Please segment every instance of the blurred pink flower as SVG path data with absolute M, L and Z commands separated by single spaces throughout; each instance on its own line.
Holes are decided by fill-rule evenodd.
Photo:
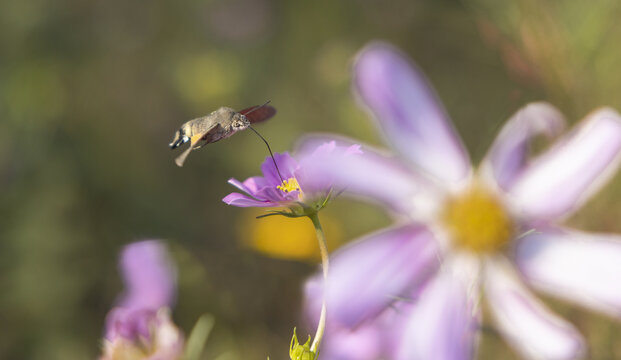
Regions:
M 362 50 L 354 65 L 354 87 L 360 99 L 376 119 L 388 142 L 402 157 L 396 158 L 367 147 L 362 155 L 345 159 L 341 157 L 316 157 L 305 160 L 309 184 L 327 177 L 349 193 L 374 200 L 390 209 L 398 219 L 396 225 L 356 241 L 334 254 L 328 282 L 324 289 L 318 275 L 308 281 L 306 287 L 306 309 L 316 319 L 322 290 L 326 295 L 328 311 L 328 330 L 322 355 L 331 359 L 365 359 L 336 353 L 338 346 L 331 346 L 330 336 L 340 339 L 363 339 L 374 333 L 391 334 L 390 339 L 380 335 L 379 353 L 371 358 L 422 359 L 470 359 L 475 357 L 480 323 L 479 297 L 484 294 L 499 331 L 515 350 L 527 358 L 550 359 L 570 359 L 585 356 L 585 341 L 572 325 L 556 315 L 532 294 L 530 287 L 615 317 L 621 313 L 621 294 L 616 285 L 621 275 L 621 240 L 620 236 L 584 233 L 558 225 L 596 192 L 617 169 L 621 147 L 621 118 L 614 110 L 606 108 L 595 111 L 547 151 L 530 161 L 526 158 L 529 141 L 535 135 L 557 136 L 564 127 L 564 119 L 556 109 L 545 103 L 529 104 L 508 120 L 478 170 L 474 168 L 448 117 L 421 75 L 402 53 L 387 44 L 373 43 Z M 325 142 L 327 137 L 310 137 L 301 144 L 302 150 Z M 400 315 L 388 324 L 383 319 L 387 311 Z M 335 138 L 338 145 L 346 146 L 354 142 Z M 369 339 L 359 344 L 367 347 Z
M 103 360 L 131 360 L 135 359 L 166 360 L 179 359 L 182 354 L 184 341 L 181 333 L 175 326 L 170 318 L 170 307 L 174 304 L 176 282 L 175 277 L 175 268 L 168 256 L 166 248 L 161 242 L 151 240 L 132 243 L 126 246 L 121 253 L 120 267 L 125 285 L 125 290 L 117 304 L 108 314 L 106 318 L 106 323 Z
M 325 177 L 320 180 L 315 178 L 311 184 L 305 180 L 309 175 L 305 169 L 304 161 L 299 163 L 287 153 L 274 153 L 274 159 L 267 157 L 261 167 L 263 175 L 249 178 L 242 183 L 232 177 L 228 182 L 248 195 L 234 192 L 226 196 L 223 200 L 227 204 L 240 207 L 262 207 L 295 206 L 302 204 L 309 206 L 316 201 L 322 202 L 332 189 L 331 180 Z M 328 142 L 319 144 L 306 152 L 298 155 L 305 159 L 310 159 L 314 157 L 335 156 L 347 156 L 360 153 L 359 145 L 351 145 L 344 148 L 338 148 L 333 140 Z M 274 164 L 274 160 L 279 165 L 280 175 Z

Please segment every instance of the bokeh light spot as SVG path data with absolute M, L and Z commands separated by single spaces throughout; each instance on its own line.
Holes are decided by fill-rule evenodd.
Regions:
M 224 52 L 211 51 L 208 53 L 186 58 L 179 61 L 175 70 L 175 76 L 176 86 L 182 98 L 187 101 L 196 105 L 208 103 L 216 98 L 232 94 L 239 90 L 243 76 L 243 69 L 239 62 L 239 58 Z

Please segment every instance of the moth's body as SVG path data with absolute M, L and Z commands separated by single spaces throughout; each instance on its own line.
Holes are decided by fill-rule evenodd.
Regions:
M 192 150 L 198 149 L 206 144 L 212 143 L 231 136 L 238 131 L 248 128 L 251 124 L 251 120 L 262 121 L 272 116 L 276 112 L 273 108 L 268 106 L 264 106 L 265 110 L 261 114 L 258 107 L 249 108 L 238 112 L 231 108 L 227 107 L 222 107 L 205 116 L 190 120 L 183 124 L 175 134 L 173 141 L 169 145 L 172 150 L 187 142 L 191 142 L 189 148 L 176 158 L 177 165 L 182 166 L 186 158 Z M 244 113 L 249 113 L 253 112 L 254 119 L 248 119 Z
M 187 136 L 189 141 L 195 135 L 204 134 L 198 141 L 205 141 L 199 147 L 204 145 L 210 143 L 232 136 L 235 132 L 246 129 L 250 124 L 246 117 L 233 109 L 226 107 L 222 107 L 206 116 L 190 120 L 181 126 L 172 144 L 179 138 L 183 140 L 183 136 Z

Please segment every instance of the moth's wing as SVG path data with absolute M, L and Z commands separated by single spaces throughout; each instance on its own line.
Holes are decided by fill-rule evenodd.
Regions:
M 276 110 L 274 107 L 267 105 L 261 106 L 257 105 L 252 107 L 241 110 L 238 112 L 245 116 L 250 122 L 252 124 L 262 122 L 272 117 L 276 114 Z
M 239 111 L 239 113 L 243 115 L 247 115 L 247 114 L 255 109 L 256 109 L 261 106 L 259 105 L 254 105 L 256 106 L 252 106 Z
M 188 148 L 181 154 L 175 159 L 175 163 L 180 167 L 182 167 L 184 163 L 190 152 L 201 147 L 204 144 L 200 144 L 200 141 L 211 132 L 215 131 L 221 124 L 215 124 L 205 131 L 191 136 L 190 140 L 190 144 Z

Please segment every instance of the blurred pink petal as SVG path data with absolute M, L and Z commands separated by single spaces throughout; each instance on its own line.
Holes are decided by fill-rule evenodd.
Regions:
M 300 185 L 304 190 L 305 194 L 310 193 L 312 197 L 323 196 L 327 195 L 326 190 L 334 189 L 334 193 L 339 193 L 341 190 L 335 182 L 335 177 L 328 172 L 324 170 L 323 164 L 328 161 L 332 163 L 344 165 L 350 161 L 356 161 L 355 158 L 363 153 L 358 144 L 339 144 L 333 139 L 329 139 L 325 138 L 321 139 L 315 138 L 316 141 L 306 141 L 303 146 L 298 148 L 296 155 L 300 161 L 300 166 L 296 172 L 295 175 Z
M 438 246 L 431 233 L 423 227 L 415 225 L 406 225 L 374 233 L 353 243 L 335 253 L 332 258 L 327 286 L 326 301 L 328 312 L 328 322 L 333 320 L 340 324 L 351 326 L 356 325 L 368 317 L 374 316 L 399 297 L 404 296 L 416 288 L 422 286 L 435 270 L 438 264 Z M 306 284 L 305 294 L 308 310 L 313 319 L 319 314 L 322 295 L 321 290 L 322 279 L 317 276 Z
M 352 328 L 344 327 L 334 323 L 329 323 L 326 332 L 320 351 L 321 358 L 335 360 L 363 360 L 394 359 L 401 335 L 405 317 L 410 311 L 413 306 L 411 302 L 405 302 L 401 301 L 388 307 L 379 315 Z
M 131 360 L 176 360 L 181 359 L 184 347 L 184 339 L 183 334 L 174 324 L 170 318 L 169 312 L 167 308 L 162 308 L 156 312 L 150 312 L 149 316 L 143 318 L 143 324 L 144 328 L 130 333 L 125 333 L 121 331 L 115 332 L 113 328 L 108 328 L 109 334 L 103 341 L 103 353 L 99 360 L 118 360 L 122 359 Z M 108 318 L 116 318 L 118 321 L 117 325 L 122 329 L 132 324 L 136 325 L 137 320 L 117 315 L 128 309 L 116 308 L 109 313 Z M 109 324 L 114 324 L 114 321 L 109 321 Z
M 321 358 L 336 360 L 375 360 L 381 358 L 382 352 L 382 329 L 372 325 L 363 325 L 353 329 L 344 328 L 329 330 L 324 338 L 320 353 Z
M 619 153 L 621 149 L 621 117 L 612 109 L 606 108 L 595 112 L 588 116 L 582 124 L 562 141 L 540 157 L 524 171 L 523 175 L 517 180 L 510 190 L 510 194 L 522 211 L 524 216 L 541 220 L 561 217 L 568 214 L 586 200 L 605 183 L 618 167 Z
M 365 47 L 359 54 L 354 66 L 354 81 L 355 89 L 363 102 L 377 119 L 387 138 L 387 142 L 418 167 L 441 180 L 455 182 L 463 179 L 470 173 L 470 164 L 468 156 L 447 115 L 423 76 L 416 68 L 399 50 L 385 43 L 374 43 Z
M 336 188 L 344 188 L 350 194 L 357 195 L 376 200 L 396 211 L 411 211 L 413 204 L 412 198 L 431 185 L 424 180 L 415 176 L 413 172 L 396 159 L 387 156 L 367 147 L 361 147 L 361 153 L 356 156 L 335 156 L 331 154 L 315 154 L 312 150 L 322 143 L 334 142 L 346 150 L 355 143 L 347 139 L 322 136 L 308 136 L 303 139 L 299 146 L 300 160 L 303 164 L 302 171 L 315 176 L 304 176 L 302 182 L 308 186 L 317 187 L 328 181 Z
M 175 299 L 176 279 L 176 270 L 169 257 L 165 245 L 158 241 L 152 240 L 132 243 L 124 248 L 121 255 L 120 266 L 125 284 L 125 292 L 119 303 L 119 307 L 130 308 L 156 310 L 162 307 L 171 307 Z
M 565 120 L 562 114 L 554 107 L 546 103 L 531 103 L 521 109 L 507 121 L 492 146 L 482 165 L 483 171 L 490 171 L 495 182 L 503 189 L 507 189 L 521 172 L 525 166 L 528 153 L 528 146 L 531 138 L 537 135 L 543 134 L 549 137 L 557 135 L 564 129 Z
M 420 359 L 449 360 L 463 360 L 475 358 L 479 318 L 476 303 L 479 291 L 476 285 L 476 279 L 468 276 L 468 270 L 462 271 L 456 263 L 444 262 L 442 271 L 432 281 L 416 301 L 406 322 L 397 359 L 404 360 Z
M 573 231 L 560 230 L 554 231 L 548 231 L 527 236 L 520 240 L 516 253 L 516 261 L 519 268 L 528 281 L 535 287 L 552 295 L 606 313 L 611 316 L 619 318 L 621 313 L 621 289 L 617 286 L 621 277 L 621 236 L 617 235 L 592 234 Z
M 581 358 L 585 351 L 585 345 L 580 335 L 572 325 L 551 312 L 522 285 L 504 259 L 496 259 L 486 263 L 487 266 L 485 284 L 486 297 L 497 324 L 497 329 L 510 344 L 526 358 L 533 359 L 552 359 L 556 360 Z
M 131 308 L 115 307 L 109 311 L 106 317 L 106 338 L 112 340 L 120 337 L 126 339 L 130 339 L 135 340 L 141 337 L 146 339 L 150 339 L 150 328 L 156 315 L 156 311 L 149 309 L 141 309 Z
M 169 309 L 174 301 L 176 289 L 176 275 L 175 267 L 170 259 L 165 245 L 161 242 L 153 240 L 131 243 L 122 250 L 120 258 L 120 267 L 125 284 L 125 291 L 117 305 L 108 314 L 106 318 L 105 335 L 103 342 L 103 354 L 100 359 L 110 360 L 122 358 L 141 359 L 162 359 L 171 360 L 180 358 L 184 343 L 183 334 L 174 325 L 170 318 Z

